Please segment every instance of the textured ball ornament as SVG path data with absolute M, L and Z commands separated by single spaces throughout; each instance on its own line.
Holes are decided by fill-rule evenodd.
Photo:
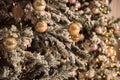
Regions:
M 101 34 L 103 33 L 103 29 L 100 27 L 96 27 L 95 30 L 96 33 Z
M 37 11 L 44 11 L 46 7 L 46 3 L 45 0 L 34 0 L 33 3 L 33 8 Z
M 76 0 L 69 0 L 70 5 L 71 4 L 75 4 L 76 2 Z
M 75 35 L 79 34 L 81 27 L 81 25 L 76 22 L 72 22 L 68 27 L 68 30 L 69 34 L 73 36 L 74 35 Z
M 3 42 L 4 48 L 9 51 L 14 50 L 17 46 L 17 40 L 13 37 L 10 37 L 6 38 Z
M 96 51 L 98 48 L 97 44 L 92 44 L 90 47 L 90 48 L 92 51 Z
M 80 35 L 78 34 L 79 35 L 71 36 L 71 39 L 75 42 L 81 41 L 80 40 Z
M 37 22 L 37 23 L 35 27 L 35 29 L 37 32 L 41 32 L 42 33 L 46 31 L 48 27 L 47 23 L 44 21 L 41 21 Z

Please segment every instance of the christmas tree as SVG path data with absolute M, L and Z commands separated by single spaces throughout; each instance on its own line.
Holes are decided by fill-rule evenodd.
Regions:
M 115 19 L 109 15 L 111 9 L 109 6 L 110 0 L 0 0 L 0 58 L 0 80 L 120 80 L 120 66 L 119 62 L 116 57 L 116 52 L 115 47 L 119 38 L 120 29 L 117 23 L 120 19 Z

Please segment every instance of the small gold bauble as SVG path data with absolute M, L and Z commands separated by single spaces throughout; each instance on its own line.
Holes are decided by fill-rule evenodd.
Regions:
M 47 30 L 48 26 L 46 22 L 42 20 L 42 21 L 37 22 L 36 27 L 35 25 L 35 30 L 38 32 L 45 32 Z
M 34 0 L 33 3 L 33 8 L 37 11 L 44 11 L 46 7 L 46 3 L 45 0 Z
M 68 31 L 70 35 L 75 35 L 79 34 L 81 27 L 81 25 L 76 22 L 72 22 L 68 27 Z
M 4 48 L 9 51 L 12 50 L 14 50 L 17 46 L 17 40 L 13 37 L 7 37 L 3 42 Z

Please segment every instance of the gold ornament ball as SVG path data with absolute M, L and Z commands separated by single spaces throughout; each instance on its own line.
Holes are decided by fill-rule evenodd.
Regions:
M 3 42 L 4 48 L 9 51 L 14 50 L 17 46 L 17 40 L 13 37 L 7 37 Z
M 79 34 L 81 27 L 81 25 L 76 22 L 72 22 L 68 27 L 68 30 L 69 34 L 73 36 L 74 35 L 75 35 Z
M 37 32 L 41 32 L 42 33 L 46 31 L 48 27 L 48 26 L 46 22 L 42 20 L 42 21 L 37 22 L 36 27 L 35 25 L 35 29 Z
M 79 40 L 81 39 L 79 34 L 77 35 L 71 36 L 71 39 L 75 42 L 81 41 Z
M 34 0 L 33 3 L 33 8 L 37 11 L 44 11 L 46 7 L 46 3 L 45 0 Z

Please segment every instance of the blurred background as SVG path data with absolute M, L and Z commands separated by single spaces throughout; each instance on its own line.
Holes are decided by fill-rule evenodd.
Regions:
M 114 16 L 116 18 L 120 18 L 120 0 L 112 0 L 111 4 L 110 4 L 112 11 L 110 15 Z M 119 56 L 117 56 L 120 61 L 120 48 L 119 50 L 120 46 L 120 40 L 118 41 L 119 43 L 117 46 L 117 55 Z M 120 21 L 119 24 L 120 26 Z

